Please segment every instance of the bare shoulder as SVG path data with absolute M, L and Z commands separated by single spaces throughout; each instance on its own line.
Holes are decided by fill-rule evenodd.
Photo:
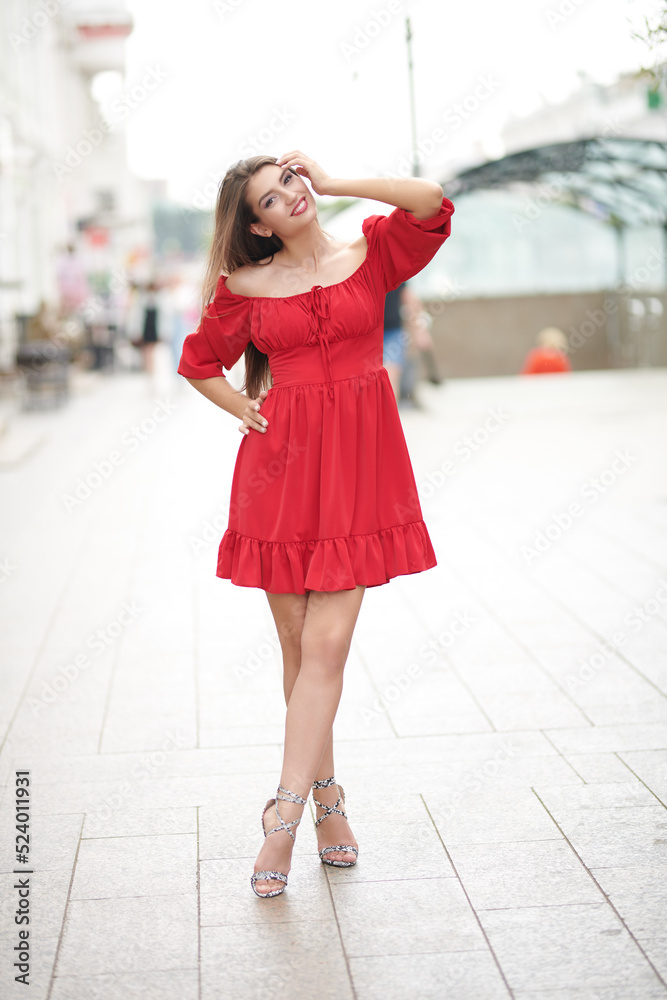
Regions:
M 348 245 L 348 249 L 354 253 L 358 253 L 362 256 L 364 256 L 368 249 L 368 244 L 366 236 L 362 233 L 359 237 Z
M 244 265 L 234 270 L 227 278 L 225 284 L 228 290 L 235 294 L 251 296 L 261 294 L 262 284 L 265 278 L 266 266 L 265 262 L 258 262 L 252 264 Z M 268 263 L 271 259 L 270 257 L 263 259 Z

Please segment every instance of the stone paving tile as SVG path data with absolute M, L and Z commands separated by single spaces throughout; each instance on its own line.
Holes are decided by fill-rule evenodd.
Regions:
M 632 775 L 620 756 L 610 751 L 606 752 L 583 754 L 572 754 L 568 753 L 566 758 L 568 762 L 585 783 L 626 783 Z
M 659 933 L 643 938 L 639 939 L 639 943 L 656 970 L 663 982 L 667 983 L 667 934 L 664 929 L 664 920 L 663 922 L 663 930 Z
M 450 877 L 421 878 L 371 882 L 338 881 L 330 886 L 346 954 L 351 958 L 386 955 L 410 955 L 447 951 L 479 950 L 485 947 L 484 937 L 457 879 Z
M 522 729 L 549 729 L 556 727 L 589 726 L 588 719 L 563 692 L 555 691 L 547 693 L 530 691 L 523 693 L 518 692 L 480 696 L 480 700 L 495 729 L 499 731 Z
M 557 788 L 550 785 L 541 786 L 538 782 L 534 787 L 536 792 L 549 809 L 558 817 L 563 811 L 580 810 L 596 810 L 608 808 L 637 807 L 655 807 L 657 803 L 655 798 L 647 788 L 638 780 L 633 780 L 631 773 L 625 768 L 625 780 L 621 781 L 562 786 Z
M 31 956 L 28 989 L 21 983 L 17 983 L 13 977 L 21 972 L 13 967 L 14 958 L 8 959 L 18 939 L 14 937 L 7 939 L 1 938 L 5 958 L 0 969 L 0 997 L 12 999 L 25 995 L 34 1000 L 45 1000 L 48 996 L 54 961 L 58 945 L 58 937 L 49 937 L 36 934 L 31 940 Z
M 483 788 L 467 795 L 455 794 L 447 798 L 425 795 L 426 804 L 443 841 L 448 847 L 455 844 L 494 844 L 513 841 L 560 840 L 562 836 L 545 810 L 530 789 L 517 787 L 512 789 L 506 788 L 499 793 L 493 788 Z
M 198 954 L 197 909 L 197 895 L 192 894 L 74 900 L 70 903 L 56 970 L 57 976 L 78 976 L 163 971 L 196 967 Z
M 202 927 L 201 1000 L 218 1000 L 222 997 L 242 997 L 248 1000 L 262 1000 L 267 997 L 294 998 L 315 996 L 329 1000 L 355 1000 L 335 920 L 320 920 L 277 922 L 270 919 L 270 909 L 282 899 L 282 895 L 265 900 L 254 900 L 267 915 L 257 923 Z
M 30 838 L 30 863 L 25 867 L 46 871 L 71 867 L 75 857 L 83 820 L 82 814 L 44 815 L 41 810 L 39 796 L 33 794 L 30 828 L 28 834 Z M 15 839 L 17 835 L 13 805 L 14 800 L 8 797 L 3 801 L 0 813 L 0 872 L 11 872 L 20 865 L 16 863 Z
M 485 761 L 497 754 L 508 756 L 507 746 L 511 746 L 513 755 L 529 757 L 544 757 L 557 756 L 559 752 L 542 732 L 512 732 L 511 738 L 505 733 L 457 734 L 369 741 L 344 741 L 336 750 L 337 767 L 348 767 L 358 769 L 380 765 L 384 767 L 403 766 L 418 767 L 423 764 L 438 763 L 448 764 L 454 761 Z
M 630 867 L 643 864 L 667 864 L 667 813 L 663 807 L 646 805 L 639 807 L 630 806 L 589 808 L 554 808 L 552 812 L 563 833 L 569 840 L 587 867 Z M 545 796 L 545 805 L 549 804 L 549 792 Z
M 142 808 L 135 810 L 124 809 L 118 812 L 109 811 L 108 815 L 102 814 L 97 818 L 86 815 L 83 828 L 82 839 L 106 837 L 139 837 L 163 834 L 184 834 L 197 832 L 197 816 L 195 807 L 186 807 L 175 806 L 159 809 Z
M 385 955 L 350 959 L 350 967 L 357 1000 L 417 1000 L 441 1000 L 445 997 L 450 1000 L 506 1000 L 510 995 L 497 966 L 488 950 L 469 950 L 456 952 L 422 953 L 415 955 Z
M 403 819 L 401 812 L 397 810 L 393 817 L 380 819 L 374 822 L 363 819 L 350 822 L 360 849 L 357 865 L 347 869 L 328 868 L 328 875 L 340 882 L 362 882 L 441 877 L 454 877 L 454 872 L 431 820 L 425 812 L 420 822 L 411 822 Z
M 662 865 L 641 865 L 618 868 L 604 867 L 606 868 L 591 867 L 591 872 L 619 914 L 627 924 L 632 934 L 639 939 L 658 937 L 665 929 L 665 913 L 667 913 L 667 865 Z
M 32 942 L 53 940 L 57 942 L 66 908 L 72 872 L 71 864 L 65 867 L 44 872 L 37 870 L 30 877 L 31 894 L 30 898 L 31 938 Z M 17 900 L 16 891 L 13 887 L 22 876 L 4 872 L 1 877 L 2 893 L 0 897 L 0 941 L 4 947 L 9 944 L 13 947 L 17 942 L 17 932 L 19 928 L 14 922 Z
M 591 753 L 608 751 L 623 752 L 642 750 L 664 750 L 667 745 L 667 725 L 660 723 L 648 723 L 641 725 L 622 725 L 598 726 L 587 728 L 546 730 L 548 737 L 563 754 Z
M 532 989 L 528 991 L 518 990 L 513 991 L 514 1000 L 663 1000 L 667 995 L 667 988 L 658 981 L 653 986 L 647 983 L 635 984 L 625 982 L 615 986 L 592 987 L 586 990 L 573 989 L 537 990 Z
M 539 667 L 531 658 L 518 656 L 509 662 L 500 661 L 494 656 L 491 671 L 488 663 L 465 663 L 464 671 L 465 681 L 476 696 L 521 693 L 534 693 L 541 692 L 545 694 L 557 691 L 556 685 L 546 672 Z
M 478 914 L 490 943 L 513 991 L 531 996 L 541 990 L 571 990 L 588 991 L 594 996 L 596 990 L 613 987 L 620 990 L 630 983 L 636 987 L 646 987 L 647 992 L 660 986 L 660 981 L 619 920 L 605 902 L 595 904 L 479 910 Z
M 515 755 L 515 733 L 509 733 L 505 742 L 506 751 L 499 750 L 483 761 L 456 761 L 446 764 L 424 764 L 419 767 L 419 782 L 425 794 L 443 792 L 453 793 L 462 789 L 473 789 L 491 782 L 495 787 L 512 786 L 528 788 L 535 784 L 547 784 L 551 786 L 581 784 L 581 778 L 563 756 L 556 756 L 531 758 Z
M 103 781 L 124 780 L 130 778 L 151 777 L 152 773 L 160 777 L 230 776 L 237 774 L 251 774 L 280 766 L 281 748 L 257 746 L 222 748 L 181 748 L 178 729 L 165 728 L 162 739 L 149 750 L 108 753 L 94 753 L 78 755 L 60 754 L 45 757 L 33 773 L 32 780 L 38 786 L 60 783 L 85 783 Z
M 663 804 L 667 805 L 667 749 L 643 752 L 631 752 L 627 751 L 619 753 L 620 758 L 640 780 L 644 782 Z
M 657 694 L 654 701 L 637 701 L 630 705 L 626 704 L 606 705 L 586 705 L 586 713 L 596 725 L 613 725 L 634 722 L 642 725 L 646 723 L 667 723 L 667 703 Z
M 455 867 L 475 910 L 519 907 L 598 903 L 602 900 L 600 891 L 565 841 L 548 840 L 531 842 L 463 845 L 447 845 Z
M 100 975 L 68 976 L 56 976 L 49 1000 L 198 1000 L 198 990 L 199 970 L 195 967 L 190 969 L 171 969 L 167 972 L 153 971 L 145 973 L 139 971 L 128 974 L 107 973 Z
M 70 895 L 70 899 L 86 899 L 134 896 L 171 896 L 196 892 L 197 856 L 196 834 L 166 834 L 150 836 L 114 837 L 82 840 L 80 847 Z
M 230 859 L 201 860 L 200 865 L 201 927 L 252 924 L 261 924 L 265 926 L 291 921 L 330 921 L 336 919 L 326 881 L 326 876 L 316 852 L 307 855 L 293 854 L 287 889 L 281 895 L 265 900 L 259 899 L 252 890 L 250 878 L 254 869 L 255 855 Z

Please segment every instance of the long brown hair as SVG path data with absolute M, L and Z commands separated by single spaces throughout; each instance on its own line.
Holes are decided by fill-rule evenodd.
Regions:
M 228 275 L 239 267 L 271 257 L 283 247 L 282 240 L 274 234 L 268 237 L 259 236 L 250 231 L 250 223 L 260 222 L 246 200 L 247 182 L 264 165 L 277 163 L 277 157 L 266 155 L 257 155 L 236 162 L 228 168 L 219 186 L 215 211 L 215 227 L 207 260 L 202 292 L 202 314 L 212 299 L 221 274 Z M 251 340 L 245 350 L 245 380 L 242 388 L 250 398 L 255 399 L 261 390 L 269 387 L 271 374 L 267 355 L 261 352 Z

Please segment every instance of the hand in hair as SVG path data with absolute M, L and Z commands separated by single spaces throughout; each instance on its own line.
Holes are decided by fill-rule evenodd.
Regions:
M 314 192 L 319 195 L 327 195 L 327 185 L 333 179 L 312 158 L 297 150 L 281 155 L 275 165 L 293 167 L 298 174 L 308 179 Z
M 251 428 L 261 432 L 265 432 L 267 428 L 268 422 L 259 412 L 261 405 L 269 391 L 265 389 L 260 391 L 259 396 L 255 399 L 249 399 L 242 416 L 243 422 L 239 427 L 239 431 L 247 435 Z

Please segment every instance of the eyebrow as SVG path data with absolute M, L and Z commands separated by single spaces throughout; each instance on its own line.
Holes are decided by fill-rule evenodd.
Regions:
M 258 205 L 261 205 L 261 202 L 271 193 L 276 190 L 272 188 L 258 200 Z M 287 167 L 281 172 L 280 179 L 281 183 L 284 177 L 287 172 L 291 172 L 291 168 Z

